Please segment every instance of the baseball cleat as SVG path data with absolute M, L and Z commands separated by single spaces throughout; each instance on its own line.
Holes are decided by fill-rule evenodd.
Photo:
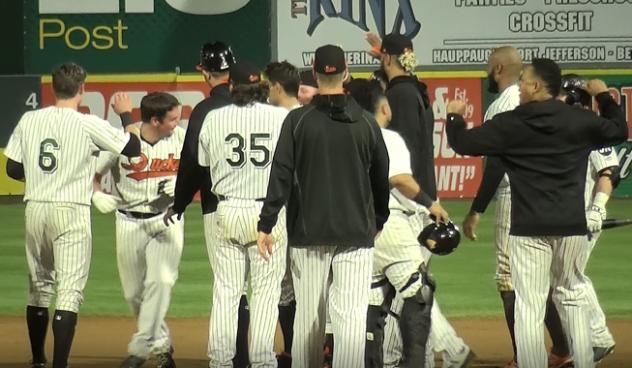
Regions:
M 573 360 L 572 356 L 568 355 L 563 357 L 552 353 L 551 352 L 548 356 L 548 368 L 568 368 L 573 367 Z
M 157 368 L 176 368 L 176 366 L 175 362 L 172 357 L 171 353 L 161 353 L 156 356 L 157 364 Z
M 461 350 L 457 355 L 453 357 L 449 357 L 449 358 L 444 364 L 445 367 L 452 368 L 463 368 L 468 367 L 470 363 L 474 360 L 475 356 L 472 350 L 468 346 L 464 346 Z
M 47 368 L 47 363 L 45 362 L 41 362 L 43 363 L 31 363 L 31 368 Z
M 146 359 L 137 356 L 131 355 L 129 357 L 124 360 L 120 366 L 120 368 L 138 368 L 142 367 L 142 366 L 146 360 Z
M 614 352 L 615 345 L 612 345 L 608 347 L 594 347 L 593 350 L 594 355 L 594 359 L 593 359 L 596 364 L 600 363 L 605 357 Z

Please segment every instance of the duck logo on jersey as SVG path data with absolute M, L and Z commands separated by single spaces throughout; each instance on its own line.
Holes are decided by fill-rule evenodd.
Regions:
M 175 159 L 173 153 L 169 154 L 167 159 L 153 158 L 149 164 L 149 158 L 142 152 L 139 158 L 128 159 L 128 164 L 122 162 L 121 167 L 126 170 L 131 171 L 127 176 L 138 181 L 150 178 L 162 177 L 175 175 L 177 172 L 179 167 L 180 159 Z
M 604 156 L 607 156 L 611 154 L 613 150 L 612 147 L 603 147 L 598 150 L 599 153 Z

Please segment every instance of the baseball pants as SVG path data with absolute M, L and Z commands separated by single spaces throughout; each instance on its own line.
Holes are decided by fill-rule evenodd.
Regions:
M 586 236 L 571 236 L 527 237 L 510 235 L 510 266 L 512 270 L 512 282 L 515 288 L 516 297 L 515 312 L 515 332 L 518 366 L 523 367 L 544 368 L 548 366 L 547 352 L 544 341 L 544 321 L 546 305 L 549 288 L 553 288 L 553 296 L 569 341 L 576 368 L 594 367 L 590 328 L 590 317 L 588 313 L 586 284 L 582 272 L 585 268 L 588 256 Z
M 232 360 L 236 351 L 235 343 L 237 334 L 238 310 L 239 302 L 244 290 L 248 273 L 250 277 L 251 295 L 249 300 L 250 310 L 250 333 L 249 356 L 252 367 L 276 367 L 277 363 L 273 345 L 278 313 L 278 305 L 281 289 L 281 281 L 285 272 L 287 237 L 284 226 L 285 221 L 284 216 L 280 216 L 279 223 L 273 230 L 275 244 L 270 261 L 266 261 L 260 256 L 256 245 L 257 235 L 257 224 L 262 203 L 251 200 L 228 199 L 220 202 L 217 210 L 213 217 L 216 223 L 206 230 L 214 231 L 217 241 L 213 247 L 213 263 L 214 279 L 209 344 L 209 367 L 233 367 Z
M 364 361 L 366 330 L 366 321 L 373 260 L 373 248 L 330 246 L 290 247 L 291 265 L 296 301 L 296 311 L 292 349 L 292 366 L 296 368 L 320 368 L 323 364 L 323 348 L 325 337 L 325 309 L 328 304 L 335 345 L 333 357 L 333 367 L 358 368 L 364 367 Z
M 404 299 L 414 297 L 424 285 L 420 276 L 415 282 L 410 283 L 411 277 L 419 273 L 421 265 L 426 262 L 417 239 L 416 232 L 411 226 L 410 216 L 399 211 L 392 210 L 388 220 L 375 244 L 374 253 L 373 278 L 369 304 L 374 307 L 390 307 L 393 296 L 391 290 L 395 291 L 399 303 L 396 307 L 400 313 L 403 307 Z M 398 325 L 396 329 L 390 326 L 389 334 L 397 333 L 399 346 L 391 346 L 393 341 L 392 335 L 389 342 L 382 341 L 382 347 L 385 352 L 382 357 L 382 362 L 378 362 L 377 366 L 381 366 L 383 362 L 394 360 L 398 363 L 402 356 L 403 344 L 398 321 L 389 316 Z M 424 326 L 414 326 L 421 329 L 416 331 L 417 336 L 429 332 L 430 325 L 428 320 Z M 430 319 L 430 309 L 427 305 L 425 312 L 417 317 Z M 376 338 L 382 339 L 376 336 L 367 336 L 370 341 Z M 386 278 L 388 283 L 380 287 L 374 286 L 384 284 Z M 368 351 L 367 356 L 371 355 L 372 351 Z M 423 340 L 427 343 L 428 337 Z M 398 350 L 396 352 L 385 350 Z M 384 335 L 384 331 L 378 335 Z
M 88 277 L 92 247 L 90 206 L 67 203 L 59 203 L 28 201 L 25 210 L 26 238 L 26 255 L 29 272 L 29 284 L 28 305 L 46 308 L 50 306 L 52 298 L 56 295 L 56 309 L 77 313 L 83 301 L 83 293 Z
M 585 268 L 581 271 L 586 285 L 586 292 L 589 314 L 591 317 L 590 321 L 593 347 L 609 347 L 615 345 L 614 339 L 606 324 L 606 317 L 599 303 L 594 287 L 590 278 L 585 274 Z M 589 243 L 587 247 L 588 254 L 587 257 L 589 258 L 596 243 L 601 234 L 601 232 L 591 234 L 591 238 L 587 240 Z
M 495 278 L 498 291 L 502 292 L 509 291 L 513 291 L 513 286 L 511 282 L 511 271 L 509 257 L 509 232 L 511 224 L 511 194 L 509 186 L 503 186 L 502 182 L 501 185 L 497 191 L 496 198 L 497 199 L 495 213 L 496 223 L 495 234 L 496 256 L 496 271 Z
M 184 235 L 184 221 L 180 220 L 169 226 L 164 225 L 162 214 L 148 219 L 139 219 L 128 216 L 116 211 L 116 244 L 118 269 L 125 298 L 137 319 L 137 331 L 133 336 L 128 346 L 129 354 L 145 358 L 149 356 L 169 352 L 172 344 L 165 318 L 170 304 L 172 289 L 178 277 L 178 270 L 183 249 Z

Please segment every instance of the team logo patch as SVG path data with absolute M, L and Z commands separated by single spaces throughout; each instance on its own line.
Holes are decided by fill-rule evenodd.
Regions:
M 138 181 L 149 178 L 162 177 L 175 175 L 177 173 L 180 161 L 179 159 L 175 159 L 173 153 L 169 154 L 167 159 L 162 159 L 156 158 L 152 159 L 150 164 L 148 157 L 143 153 L 141 153 L 140 157 L 130 160 L 130 164 L 121 163 L 121 167 L 124 169 L 132 172 L 127 174 L 127 177 L 134 179 Z
M 601 155 L 606 156 L 610 155 L 613 151 L 612 147 L 605 147 L 598 150 L 598 151 Z

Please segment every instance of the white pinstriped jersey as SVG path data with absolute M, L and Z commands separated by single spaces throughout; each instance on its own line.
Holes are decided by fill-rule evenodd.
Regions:
M 97 162 L 97 172 L 104 175 L 110 168 L 116 189 L 123 201 L 119 208 L 131 211 L 155 213 L 165 211 L 173 200 L 165 195 L 160 196 L 158 192 L 160 182 L 169 178 L 175 179 L 180 161 L 180 156 L 186 131 L 177 125 L 171 135 L 161 139 L 152 145 L 141 138 L 141 157 L 130 158 L 108 154 L 101 154 Z M 140 127 L 141 123 L 135 123 Z
M 205 119 L 200 133 L 199 144 L 199 165 L 210 168 L 210 173 L 213 185 L 212 190 L 215 194 L 233 198 L 252 199 L 262 198 L 266 196 L 272 160 L 280 132 L 282 124 L 288 112 L 286 109 L 259 103 L 256 103 L 242 107 L 231 105 L 209 112 Z
M 594 196 L 594 189 L 596 182 L 598 179 L 598 173 L 604 169 L 614 166 L 619 166 L 619 160 L 614 148 L 610 147 L 606 147 L 598 150 L 594 150 L 590 153 L 588 163 L 585 188 L 585 206 L 588 210 L 592 204 L 592 200 Z
M 389 158 L 389 179 L 397 175 L 406 174 L 412 175 L 410 154 L 402 137 L 397 132 L 382 128 L 381 130 Z M 415 206 L 417 206 L 397 190 L 398 189 L 393 188 L 390 193 L 389 200 L 389 208 L 404 211 L 416 211 Z
M 513 84 L 505 89 L 490 105 L 487 110 L 484 117 L 484 121 L 491 120 L 496 115 L 503 112 L 514 110 L 519 105 L 520 95 L 518 84 Z M 509 181 L 508 176 L 506 173 L 498 187 L 509 191 Z
M 108 122 L 93 115 L 83 114 L 72 109 L 53 106 L 25 113 L 12 134 L 4 153 L 9 159 L 24 164 L 26 183 L 24 201 L 63 202 L 90 205 L 92 190 L 92 179 L 95 167 L 95 159 L 98 152 L 104 150 L 119 154 L 129 141 L 129 134 L 113 127 Z

